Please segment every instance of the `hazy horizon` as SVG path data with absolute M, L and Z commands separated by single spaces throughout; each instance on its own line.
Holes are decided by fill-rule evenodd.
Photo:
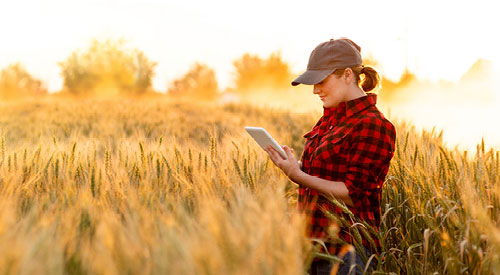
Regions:
M 74 50 L 87 48 L 92 39 L 124 38 L 130 47 L 141 49 L 151 60 L 158 62 L 153 83 L 154 90 L 165 91 L 169 83 L 183 75 L 195 61 L 206 64 L 214 69 L 220 86 L 225 88 L 231 85 L 234 60 L 247 53 L 266 57 L 273 52 L 280 51 L 284 60 L 290 64 L 293 73 L 299 74 L 305 69 L 309 54 L 316 45 L 331 38 L 349 37 L 361 46 L 363 54 L 372 56 L 382 64 L 378 69 L 384 77 L 396 81 L 406 68 L 419 77 L 431 81 L 456 81 L 479 59 L 489 60 L 497 68 L 499 63 L 498 43 L 485 27 L 493 23 L 494 14 L 487 1 L 476 1 L 473 6 L 448 1 L 436 2 L 384 1 L 381 5 L 364 0 L 353 3 L 322 1 L 312 2 L 305 6 L 296 1 L 257 1 L 250 5 L 232 1 L 221 0 L 208 3 L 196 1 L 116 1 L 62 1 L 58 0 L 36 1 L 25 0 L 12 3 L 0 3 L 0 23 L 3 27 L 0 32 L 4 39 L 0 45 L 0 68 L 16 62 L 22 62 L 31 74 L 45 83 L 50 91 L 58 91 L 62 86 L 62 80 L 57 63 L 65 60 Z M 453 13 L 448 12 L 448 6 L 453 3 Z M 427 9 L 427 4 L 432 3 L 432 9 Z

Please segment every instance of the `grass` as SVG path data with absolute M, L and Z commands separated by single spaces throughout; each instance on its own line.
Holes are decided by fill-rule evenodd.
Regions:
M 295 211 L 296 185 L 287 180 L 242 129 L 247 125 L 265 127 L 280 143 L 291 145 L 299 155 L 303 148 L 302 135 L 314 125 L 320 114 L 298 114 L 278 109 L 260 108 L 238 104 L 216 105 L 157 99 L 121 99 L 91 100 L 50 99 L 0 104 L 0 274 L 304 274 L 315 251 L 309 240 L 303 236 L 304 224 L 302 217 Z M 409 123 L 399 122 L 396 154 L 392 162 L 383 193 L 381 230 L 382 250 L 377 272 L 403 274 L 491 274 L 500 269 L 500 246 L 499 216 L 500 199 L 499 152 L 479 144 L 476 152 L 463 152 L 443 147 L 441 133 L 416 131 Z M 363 235 L 362 226 L 357 227 Z

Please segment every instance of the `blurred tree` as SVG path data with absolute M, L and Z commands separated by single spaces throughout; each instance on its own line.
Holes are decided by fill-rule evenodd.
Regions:
M 1 71 L 0 76 L 0 98 L 5 99 L 17 98 L 29 96 L 38 96 L 47 94 L 47 90 L 41 81 L 32 77 L 21 63 L 16 63 L 8 66 Z
M 108 40 L 101 42 L 95 39 L 88 49 L 84 52 L 75 51 L 65 62 L 60 62 L 61 72 L 64 82 L 64 88 L 74 94 L 84 94 L 86 95 L 94 93 L 103 94 L 134 93 L 141 94 L 151 90 L 152 83 L 152 79 L 155 73 L 154 69 L 157 63 L 149 60 L 142 52 L 136 49 L 127 49 L 123 40 L 114 41 Z
M 363 57 L 363 64 L 373 67 L 381 74 L 381 86 L 379 91 L 378 89 L 379 98 L 383 101 L 389 101 L 393 99 L 396 94 L 404 88 L 417 84 L 419 81 L 414 73 L 410 72 L 408 68 L 405 68 L 400 77 L 398 81 L 392 81 L 384 76 L 381 72 L 381 65 L 379 61 L 370 53 Z
M 267 88 L 280 89 L 289 88 L 292 76 L 289 66 L 282 58 L 280 53 L 276 52 L 271 54 L 267 59 L 263 59 L 256 55 L 245 54 L 240 58 L 234 61 L 233 64 L 235 68 L 235 89 L 243 93 L 247 93 L 250 89 L 261 88 Z
M 461 77 L 458 83 L 461 89 L 456 89 L 463 94 L 458 96 L 455 92 L 456 97 L 470 98 L 468 102 L 476 101 L 483 105 L 494 103 L 497 96 L 496 93 L 496 77 L 494 67 L 491 61 L 483 59 L 477 59 L 471 66 Z
M 202 99 L 213 99 L 217 96 L 218 90 L 218 84 L 216 79 L 214 70 L 203 64 L 195 63 L 184 76 L 180 78 L 173 81 L 172 87 L 168 89 L 168 94 L 176 96 L 187 96 Z
M 390 80 L 382 76 L 381 84 L 381 88 L 379 92 L 379 96 L 382 101 L 389 101 L 394 99 L 397 94 L 405 90 L 403 89 L 415 85 L 419 85 L 421 84 L 417 77 L 414 73 L 410 72 L 408 68 L 405 68 L 398 81 L 396 82 Z
M 466 73 L 463 74 L 460 79 L 460 82 L 464 83 L 465 82 L 477 82 L 482 81 L 482 82 L 490 80 L 493 76 L 492 74 L 493 70 L 493 65 L 490 61 L 483 59 L 477 59 L 471 66 Z

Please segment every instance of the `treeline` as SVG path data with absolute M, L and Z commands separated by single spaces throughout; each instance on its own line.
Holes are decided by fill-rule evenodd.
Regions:
M 74 51 L 66 60 L 58 63 L 63 81 L 63 87 L 60 93 L 81 96 L 110 95 L 138 95 L 157 92 L 153 90 L 152 83 L 157 63 L 151 60 L 140 50 L 129 48 L 123 40 L 110 40 L 102 41 L 94 40 L 87 49 Z M 268 58 L 262 58 L 256 55 L 245 54 L 233 62 L 234 68 L 234 85 L 225 91 L 244 94 L 253 89 L 268 87 L 275 89 L 284 89 L 288 87 L 292 75 L 289 65 L 284 61 L 279 53 L 272 53 Z M 168 95 L 180 97 L 185 96 L 209 99 L 213 99 L 222 93 L 217 82 L 215 71 L 206 64 L 194 63 L 183 76 L 171 82 L 166 90 Z M 43 82 L 33 77 L 22 64 L 16 63 L 1 70 L 0 81 L 0 99 L 5 99 L 42 96 L 47 94 L 47 89 Z
M 109 40 L 103 41 L 93 40 L 87 49 L 74 51 L 66 60 L 58 63 L 63 81 L 63 87 L 59 94 L 66 94 L 78 96 L 117 95 L 140 95 L 157 92 L 153 90 L 152 83 L 157 63 L 151 60 L 139 49 L 129 48 L 123 40 Z M 201 99 L 213 100 L 225 92 L 243 96 L 259 90 L 287 91 L 290 87 L 290 81 L 296 76 L 291 71 L 290 67 L 282 58 L 279 52 L 275 52 L 264 58 L 247 53 L 233 61 L 233 85 L 223 91 L 219 87 L 214 70 L 206 64 L 196 63 L 181 77 L 172 81 L 166 90 L 167 95 L 178 97 L 194 97 Z M 0 99 L 5 99 L 43 96 L 47 94 L 47 89 L 45 84 L 31 75 L 22 64 L 16 63 L 3 68 L 0 73 Z M 406 70 L 398 81 L 392 81 L 382 77 L 382 89 L 379 93 L 380 97 L 388 101 L 394 97 L 395 91 L 420 82 L 414 74 Z M 478 60 L 464 76 L 465 81 L 471 74 L 483 74 L 489 65 L 483 60 Z M 366 56 L 363 63 L 378 68 L 380 64 L 371 56 Z
M 36 79 L 28 73 L 25 67 L 20 63 L 15 63 L 8 66 L 0 71 L 0 99 L 9 99 L 22 97 L 37 96 L 41 96 L 47 94 L 47 89 L 44 84 L 40 80 Z

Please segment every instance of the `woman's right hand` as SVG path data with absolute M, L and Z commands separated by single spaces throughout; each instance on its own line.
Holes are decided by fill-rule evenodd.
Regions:
M 269 155 L 273 163 L 283 171 L 286 175 L 288 177 L 293 181 L 294 177 L 302 172 L 301 169 L 301 163 L 297 160 L 293 154 L 293 150 L 287 146 L 281 146 L 287 155 L 287 159 L 283 159 L 281 156 L 272 146 L 268 145 L 265 150 Z

